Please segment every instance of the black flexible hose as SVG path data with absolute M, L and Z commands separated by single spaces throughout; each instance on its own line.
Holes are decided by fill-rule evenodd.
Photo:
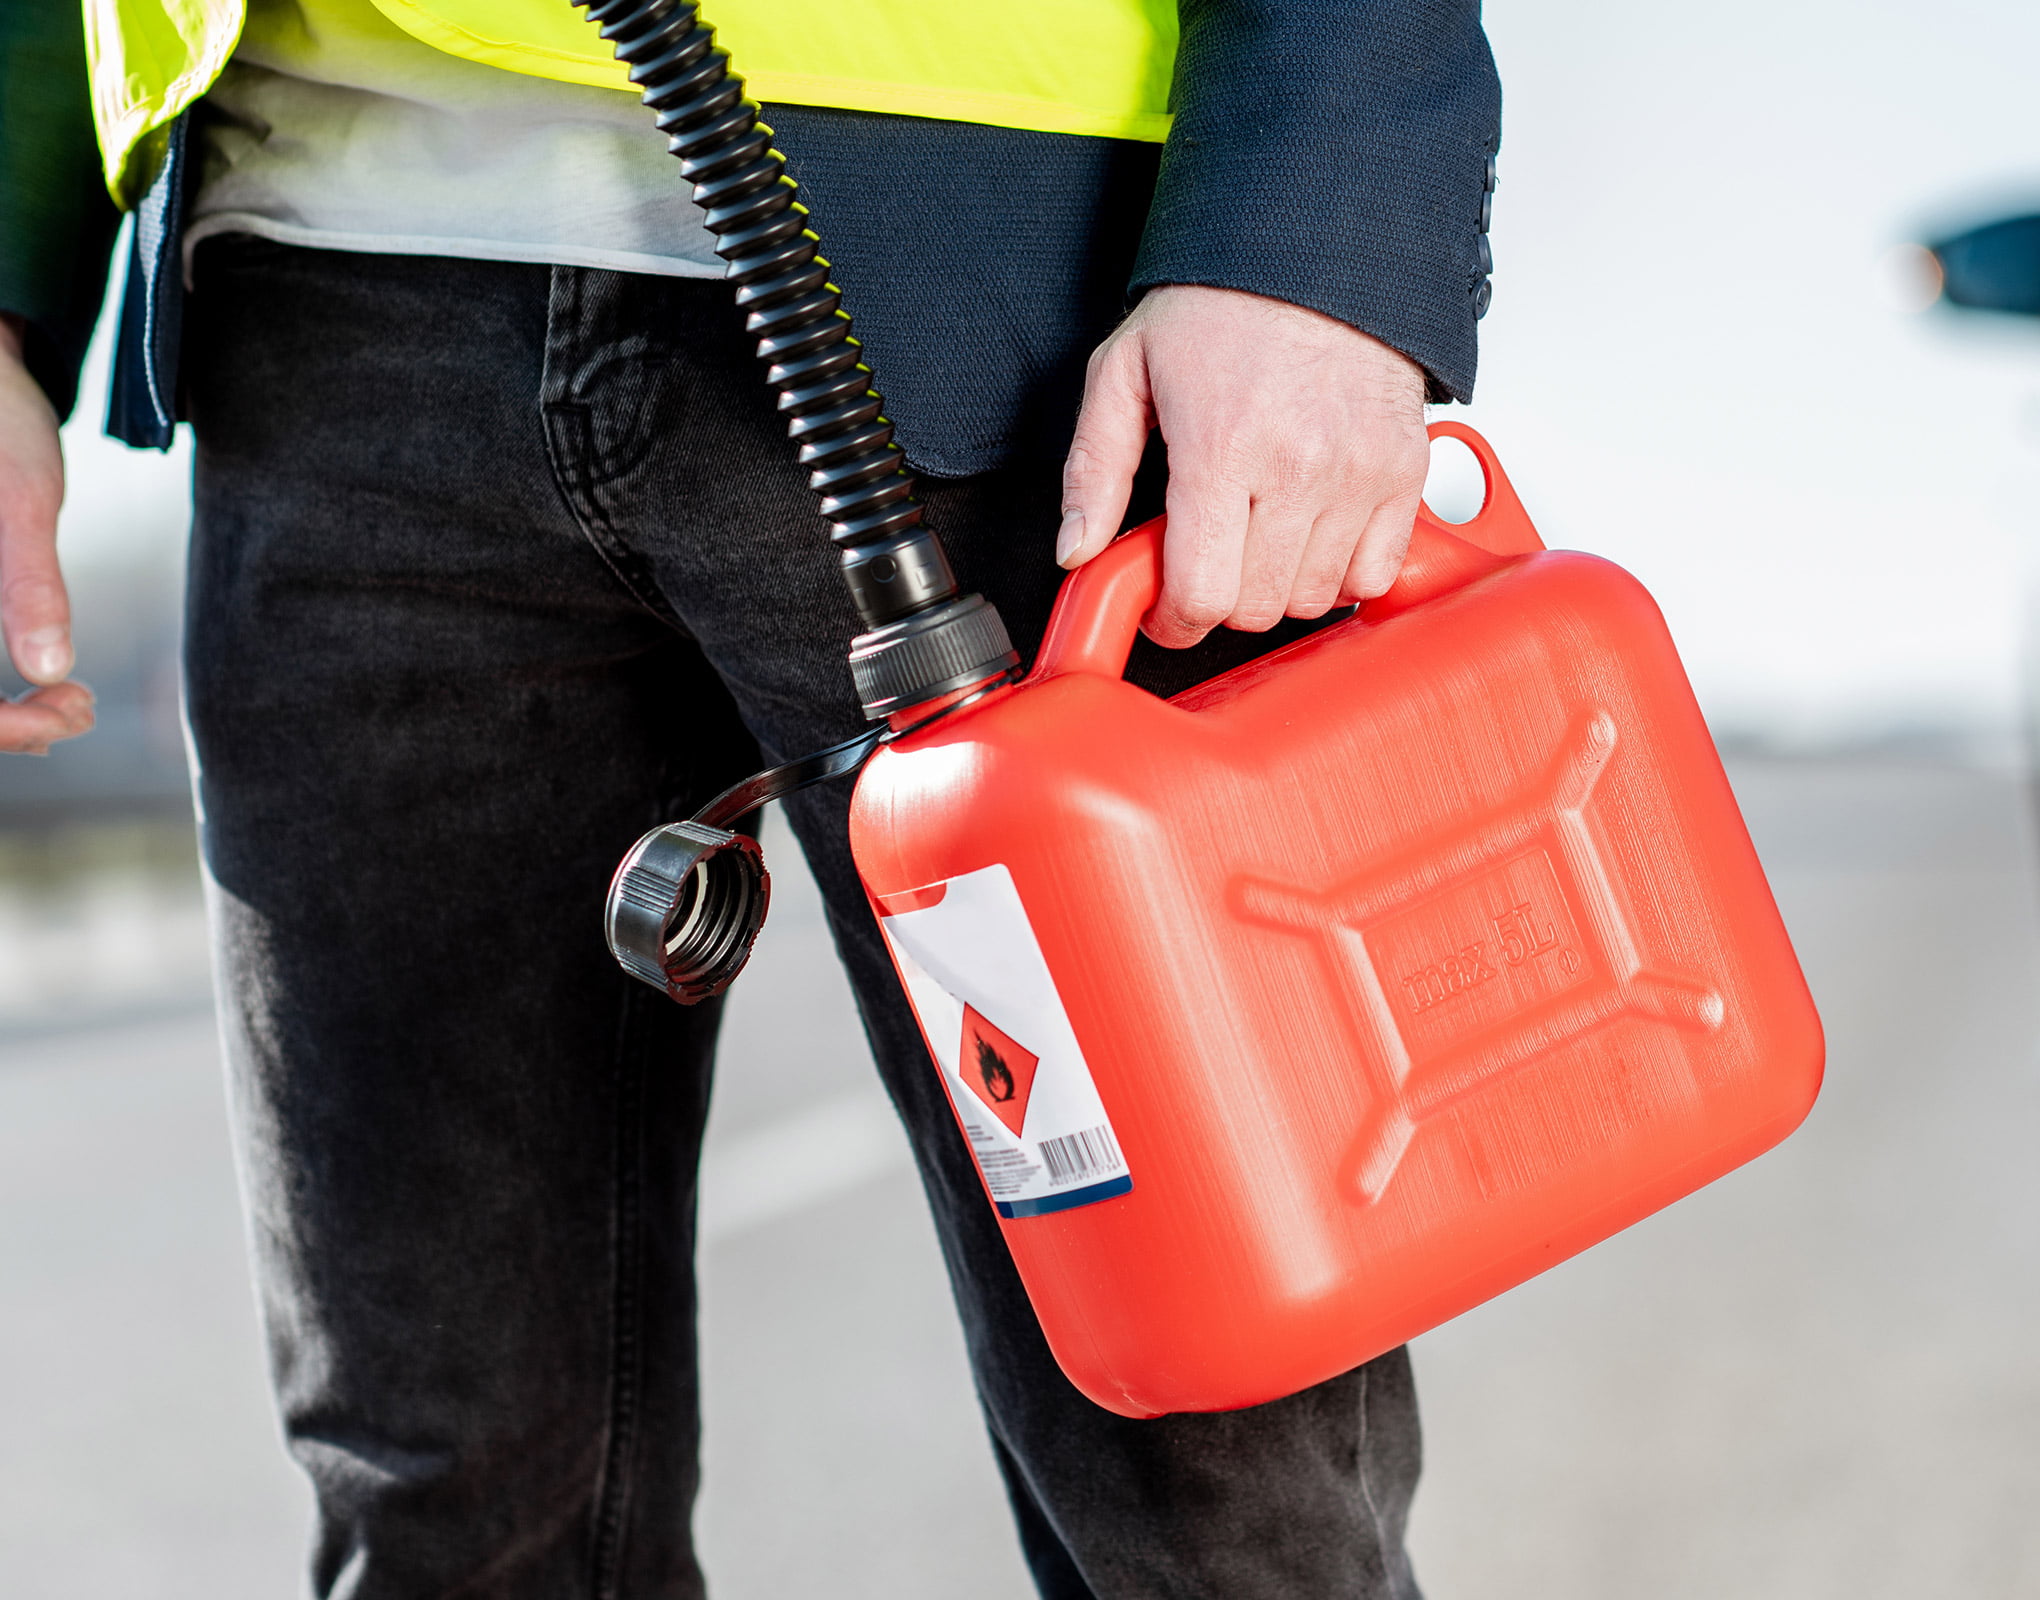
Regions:
M 852 644 L 851 664 L 866 715 L 873 718 L 1009 673 L 1018 662 L 996 611 L 979 596 L 961 596 L 940 539 L 924 525 L 922 507 L 841 301 L 782 158 L 694 0 L 571 0 L 597 23 L 666 136 L 716 241 L 767 373 L 840 555 L 844 577 L 867 631 Z

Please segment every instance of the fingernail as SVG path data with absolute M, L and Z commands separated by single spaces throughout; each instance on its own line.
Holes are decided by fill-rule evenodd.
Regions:
M 1085 529 L 1085 515 L 1081 509 L 1073 508 L 1065 513 L 1059 528 L 1055 550 L 1056 564 L 1066 567 L 1070 566 L 1083 542 Z
M 48 627 L 25 634 L 19 644 L 20 662 L 24 676 L 35 682 L 45 684 L 61 682 L 71 669 L 74 659 L 67 628 Z

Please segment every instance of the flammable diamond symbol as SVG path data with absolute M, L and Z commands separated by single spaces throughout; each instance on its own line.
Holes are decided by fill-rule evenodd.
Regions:
M 1017 1136 L 1022 1132 L 1028 1099 L 1040 1059 L 982 1016 L 975 1008 L 965 1005 L 958 1072 L 979 1099 Z

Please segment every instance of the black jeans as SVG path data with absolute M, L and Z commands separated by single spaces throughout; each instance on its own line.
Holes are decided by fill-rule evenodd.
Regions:
M 681 1597 L 703 1592 L 688 1529 L 697 1476 L 693 1190 L 718 1008 L 681 1009 L 616 970 L 600 939 L 600 899 L 629 842 L 761 764 L 839 740 L 861 726 L 842 657 L 855 620 L 722 286 L 562 268 L 325 253 L 238 239 L 203 247 L 184 367 L 199 456 L 186 671 L 236 1112 L 275 1382 L 292 1451 L 317 1486 L 316 1592 L 353 1597 Z M 1033 1573 L 1050 1600 L 1324 1600 L 1414 1596 L 1401 1534 L 1419 1463 L 1414 1395 L 1401 1351 L 1294 1398 L 1242 1412 L 1128 1422 L 1081 1399 L 1050 1360 L 857 885 L 840 784 L 798 797 L 788 811 L 823 891 L 881 1071 L 911 1137 L 945 1252 L 988 1425 Z M 924 488 L 965 584 L 998 603 L 1024 651 L 1038 640 L 1055 587 L 1056 463 L 1046 460 Z

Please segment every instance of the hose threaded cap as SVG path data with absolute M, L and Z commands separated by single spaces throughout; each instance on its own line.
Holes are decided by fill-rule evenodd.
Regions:
M 722 992 L 744 966 L 764 919 L 769 899 L 769 879 L 758 843 L 749 836 L 682 820 L 649 831 L 624 858 L 612 880 L 606 904 L 606 936 L 611 951 L 627 972 L 683 1004 L 693 1004 Z

